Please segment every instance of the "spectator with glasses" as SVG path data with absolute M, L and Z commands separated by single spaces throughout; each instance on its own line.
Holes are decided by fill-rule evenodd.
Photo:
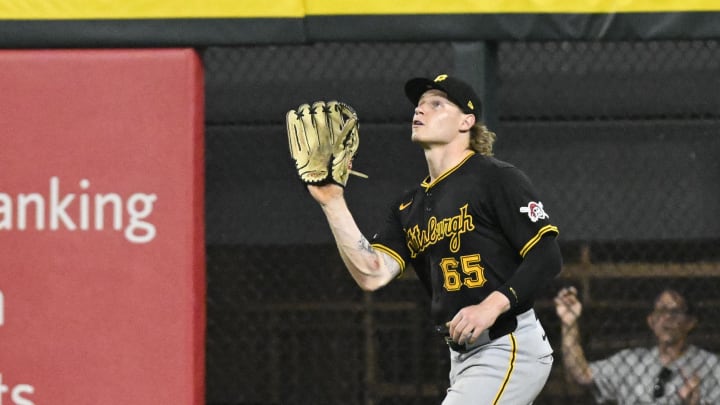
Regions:
M 578 321 L 583 307 L 573 286 L 560 290 L 555 299 L 556 312 L 561 321 L 563 364 L 575 381 L 584 386 L 591 386 L 597 403 L 614 401 L 619 405 L 662 404 L 672 405 L 676 404 L 691 405 L 720 404 L 720 365 L 718 356 L 688 343 L 688 336 L 697 323 L 697 317 L 688 301 L 679 291 L 669 288 L 662 291 L 655 300 L 653 310 L 647 317 L 647 324 L 655 336 L 657 345 L 650 348 L 633 348 L 625 349 L 605 359 L 591 362 L 587 362 L 580 340 Z

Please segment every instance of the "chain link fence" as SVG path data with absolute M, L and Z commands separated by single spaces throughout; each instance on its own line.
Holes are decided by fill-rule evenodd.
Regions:
M 354 167 L 371 175 L 369 180 L 352 179 L 345 194 L 362 230 L 371 236 L 396 193 L 421 181 L 427 170 L 421 153 L 407 138 L 412 109 L 401 89 L 407 78 L 468 70 L 468 61 L 461 58 L 454 43 L 433 43 L 327 43 L 298 46 L 254 46 L 202 49 L 206 75 L 206 200 L 208 280 L 207 395 L 208 404 L 439 404 L 444 396 L 449 372 L 447 346 L 432 332 L 427 295 L 411 273 L 376 293 L 364 293 L 352 282 L 337 253 L 324 217 L 295 179 L 287 152 L 284 113 L 304 102 L 337 98 L 357 108 L 361 121 L 361 146 Z M 498 139 L 495 156 L 518 165 L 533 179 L 553 220 L 558 225 L 565 264 L 562 275 L 538 294 L 536 309 L 556 352 L 552 375 L 536 404 L 594 403 L 593 389 L 577 384 L 564 364 L 561 327 L 553 299 L 562 287 L 574 286 L 583 305 L 579 333 L 587 361 L 597 361 L 629 347 L 653 347 L 657 342 L 647 322 L 657 293 L 669 285 L 684 291 L 700 319 L 690 335 L 690 342 L 711 352 L 720 351 L 720 335 L 717 290 L 720 285 L 720 163 L 720 47 L 717 41 L 657 41 L 653 42 L 512 42 L 496 44 L 491 82 Z M 626 364 L 631 375 L 655 377 L 655 368 Z

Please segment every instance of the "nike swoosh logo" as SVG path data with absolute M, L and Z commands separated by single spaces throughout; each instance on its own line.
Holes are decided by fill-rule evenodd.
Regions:
M 399 207 L 400 212 L 409 206 L 413 203 L 413 200 L 408 201 L 410 202 L 405 203 L 401 203 Z

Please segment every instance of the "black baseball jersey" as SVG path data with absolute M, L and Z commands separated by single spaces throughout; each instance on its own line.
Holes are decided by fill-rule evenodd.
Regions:
M 426 178 L 418 188 L 406 193 L 394 204 L 383 228 L 371 241 L 373 247 L 390 255 L 404 268 L 410 262 L 432 299 L 432 318 L 438 326 L 453 318 L 461 308 L 479 303 L 492 292 L 502 287 L 514 294 L 513 287 L 505 285 L 513 275 L 528 251 L 547 233 L 558 234 L 558 228 L 549 222 L 549 218 L 528 177 L 513 165 L 488 156 L 474 153 L 433 181 Z M 519 301 L 531 301 L 532 297 L 516 297 Z

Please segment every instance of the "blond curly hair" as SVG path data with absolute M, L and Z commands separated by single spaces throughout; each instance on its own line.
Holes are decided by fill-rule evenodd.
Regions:
M 483 123 L 476 123 L 470 130 L 470 148 L 477 153 L 487 156 L 493 156 L 493 145 L 496 139 L 496 134 L 488 129 Z

